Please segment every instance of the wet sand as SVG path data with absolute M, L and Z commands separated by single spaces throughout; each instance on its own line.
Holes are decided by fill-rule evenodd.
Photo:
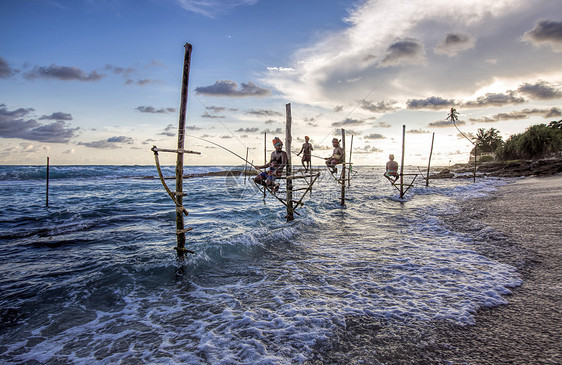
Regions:
M 452 227 L 470 234 L 470 230 L 478 232 L 478 225 L 490 226 L 495 230 L 481 238 L 478 250 L 487 256 L 515 266 L 521 274 L 523 284 L 513 290 L 513 294 L 507 297 L 510 304 L 494 308 L 480 310 L 476 317 L 476 325 L 463 327 L 455 326 L 445 326 L 437 330 L 437 341 L 446 345 L 447 349 L 441 352 L 441 359 L 455 363 L 482 364 L 562 364 L 562 174 L 549 177 L 527 178 L 503 187 L 489 197 L 468 201 L 462 205 L 462 222 L 448 221 Z
M 473 199 L 462 203 L 461 213 L 443 217 L 444 223 L 452 230 L 472 236 L 477 243 L 474 249 L 489 257 L 516 267 L 523 281 L 521 286 L 513 289 L 511 295 L 506 296 L 509 304 L 491 308 L 482 308 L 475 315 L 476 324 L 463 326 L 446 321 L 436 321 L 422 325 L 406 321 L 394 322 L 371 318 L 346 318 L 346 328 L 329 343 L 319 347 L 316 356 L 307 364 L 562 364 L 562 174 L 549 177 L 535 177 L 522 179 L 502 187 L 496 192 L 484 198 Z

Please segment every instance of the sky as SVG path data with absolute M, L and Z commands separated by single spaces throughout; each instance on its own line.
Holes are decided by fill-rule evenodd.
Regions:
M 260 165 L 273 148 L 271 141 L 276 135 L 285 140 L 286 104 L 291 104 L 293 151 L 298 152 L 306 134 L 314 145 L 313 164 L 323 164 L 320 158 L 331 155 L 331 139 L 346 129 L 346 145 L 354 163 L 362 165 L 383 165 L 391 153 L 401 158 L 403 124 L 406 128 L 404 161 L 409 165 L 427 166 L 433 134 L 434 144 L 431 164 L 443 166 L 467 162 L 472 145 L 446 118 L 452 106 L 459 112 L 458 130 L 473 136 L 479 128 L 496 128 L 504 140 L 532 125 L 562 119 L 562 2 L 558 0 L 348 0 L 0 0 L 0 165 L 44 165 L 48 156 L 52 165 L 149 165 L 155 163 L 150 147 L 176 148 L 185 42 L 193 45 L 188 88 L 186 149 L 197 151 L 202 155 L 186 155 L 186 165 L 241 165 L 243 161 L 216 145 L 222 146 Z M 162 164 L 175 164 L 175 155 L 161 153 Z

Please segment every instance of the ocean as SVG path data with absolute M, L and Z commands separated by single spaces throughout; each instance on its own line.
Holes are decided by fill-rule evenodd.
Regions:
M 266 200 L 253 184 L 240 176 L 197 176 L 184 180 L 186 225 L 194 229 L 187 233 L 186 247 L 196 252 L 182 263 L 176 259 L 175 208 L 159 181 L 155 166 L 50 166 L 49 207 L 45 207 L 45 166 L 0 166 L 0 362 L 10 364 L 48 363 L 53 364 L 302 364 L 322 358 L 322 354 L 335 349 L 339 336 L 349 323 L 369 319 L 389 328 L 404 326 L 421 334 L 429 322 L 446 321 L 464 326 L 474 324 L 476 309 L 506 304 L 510 289 L 522 283 L 514 267 L 492 260 L 475 251 L 479 236 L 452 232 L 443 221 L 444 217 L 460 220 L 458 202 L 488 195 L 511 180 L 493 178 L 432 180 L 429 188 L 421 181 L 402 199 L 382 175 L 382 167 L 356 166 L 345 207 L 339 206 L 340 187 L 325 170 L 293 221 L 287 224 L 285 207 L 269 195 Z M 232 169 L 224 166 L 185 167 L 185 173 L 196 174 Z M 418 336 L 410 337 L 409 350 L 422 345 Z M 166 165 L 164 176 L 174 176 L 174 168 Z M 377 347 L 365 350 L 376 360 Z

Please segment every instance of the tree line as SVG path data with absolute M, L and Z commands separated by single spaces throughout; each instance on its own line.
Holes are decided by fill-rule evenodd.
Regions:
M 516 134 L 511 136 L 504 142 L 498 131 L 494 127 L 487 130 L 483 128 L 478 129 L 474 142 L 479 153 L 490 152 L 494 152 L 497 159 L 502 160 L 527 159 L 537 159 L 560 153 L 562 150 L 562 120 L 550 122 L 548 125 L 544 123 L 528 127 L 523 133 Z M 474 154 L 474 150 L 470 153 Z

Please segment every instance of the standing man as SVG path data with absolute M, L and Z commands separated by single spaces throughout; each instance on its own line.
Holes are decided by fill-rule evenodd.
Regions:
M 305 144 L 304 142 L 300 151 L 297 155 L 298 157 L 302 152 L 303 154 L 301 161 L 302 164 L 305 169 L 305 173 L 306 172 L 310 169 L 311 169 L 311 153 L 313 149 L 312 145 L 309 142 L 309 137 L 305 135 Z
M 332 145 L 334 148 L 332 156 L 328 158 L 325 158 L 327 167 L 329 168 L 332 174 L 337 173 L 337 169 L 336 165 L 342 163 L 344 158 L 344 152 L 342 148 L 340 147 L 339 143 L 339 139 L 333 137 L 332 141 Z

